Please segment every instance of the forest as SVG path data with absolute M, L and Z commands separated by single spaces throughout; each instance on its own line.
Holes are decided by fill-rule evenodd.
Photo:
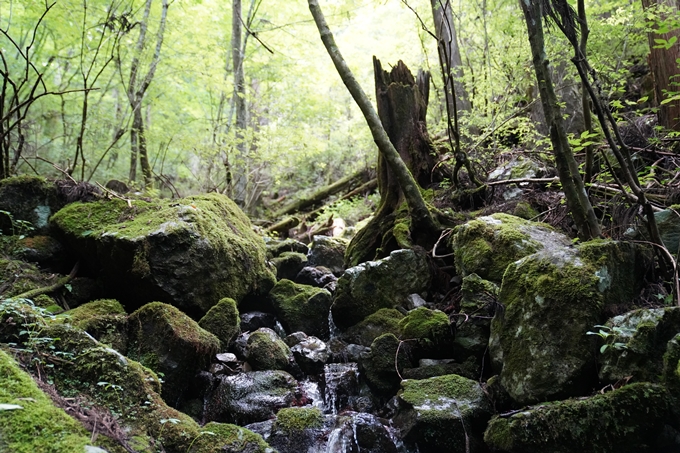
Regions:
M 680 15 L 679 0 L 298 0 L 0 0 L 0 453 L 387 453 L 674 452 L 680 450 Z

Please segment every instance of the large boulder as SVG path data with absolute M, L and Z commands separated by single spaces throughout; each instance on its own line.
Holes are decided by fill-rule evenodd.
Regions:
M 162 394 L 165 401 L 174 408 L 179 405 L 189 383 L 198 370 L 208 365 L 212 357 L 220 348 L 220 341 L 212 334 L 204 330 L 194 321 L 175 307 L 158 302 L 145 305 L 129 316 L 129 333 L 128 356 L 155 371 L 164 375 Z
M 546 404 L 523 410 L 509 416 L 496 416 L 490 422 L 484 437 L 488 445 L 496 450 L 511 453 L 542 453 L 546 452 L 577 453 L 585 452 L 648 453 L 663 451 L 677 451 L 677 445 L 672 449 L 664 450 L 657 442 L 671 416 L 668 393 L 662 386 L 648 383 L 635 383 L 605 394 L 597 395 L 591 398 L 570 400 Z
M 302 331 L 309 335 L 315 336 L 323 340 L 328 340 L 330 336 L 328 317 L 332 301 L 331 294 L 326 290 L 311 286 L 298 284 L 285 279 L 278 282 L 271 291 L 269 295 L 278 318 L 286 331 L 291 332 Z
M 487 422 L 491 416 L 491 406 L 488 398 L 478 382 L 456 375 L 447 375 L 420 380 L 406 380 L 402 382 L 402 392 L 398 395 L 399 411 L 394 422 L 400 429 L 406 440 L 415 443 L 419 451 L 425 452 L 464 451 L 474 452 L 485 451 L 482 440 L 482 435 Z
M 56 185 L 40 177 L 24 176 L 19 176 L 5 179 L 0 181 L 0 232 L 5 235 L 15 235 L 26 234 L 30 232 L 34 234 L 45 234 L 48 230 L 48 223 L 49 217 L 60 209 L 66 204 L 66 200 L 61 197 Z
M 393 308 L 407 305 L 409 294 L 422 293 L 428 290 L 432 277 L 432 273 L 425 254 L 419 251 L 408 249 L 392 251 L 389 257 L 376 261 L 369 261 L 348 269 L 339 279 L 332 308 L 333 319 L 338 328 L 345 329 L 359 322 L 366 317 L 382 308 Z
M 403 339 L 412 341 L 412 349 L 415 357 L 419 359 L 424 357 L 435 358 L 450 358 L 452 354 L 454 337 L 450 325 L 449 317 L 443 312 L 439 310 L 431 310 L 425 307 L 419 307 L 409 312 L 399 323 Z
M 276 333 L 272 330 L 267 328 L 261 328 L 249 335 L 247 342 L 247 359 L 253 370 L 288 370 L 293 360 L 293 356 L 291 351 L 284 341 L 280 339 Z
M 100 277 L 110 295 L 117 296 L 129 310 L 137 308 L 149 300 L 156 300 L 172 304 L 198 319 L 222 298 L 227 297 L 240 301 L 246 296 L 267 294 L 276 279 L 266 266 L 264 241 L 252 231 L 248 219 L 233 202 L 223 195 L 213 193 L 176 200 L 132 201 L 128 203 L 119 199 L 89 203 L 72 203 L 51 217 L 51 223 L 65 243 L 77 253 L 88 268 L 100 271 Z

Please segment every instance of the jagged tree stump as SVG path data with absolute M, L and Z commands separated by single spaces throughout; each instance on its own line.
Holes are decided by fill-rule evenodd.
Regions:
M 426 116 L 429 93 L 430 73 L 419 70 L 415 79 L 406 65 L 400 60 L 390 72 L 383 70 L 379 60 L 373 57 L 378 115 L 389 138 L 419 185 L 424 187 L 431 182 L 431 174 L 434 163 L 431 142 L 427 131 Z M 353 266 L 362 262 L 387 256 L 391 251 L 401 248 L 408 248 L 414 245 L 422 245 L 430 240 L 434 232 L 418 229 L 418 224 L 412 227 L 404 201 L 404 197 L 396 178 L 383 157 L 379 155 L 378 164 L 378 187 L 381 198 L 380 204 L 372 220 L 351 241 L 346 254 L 346 265 Z

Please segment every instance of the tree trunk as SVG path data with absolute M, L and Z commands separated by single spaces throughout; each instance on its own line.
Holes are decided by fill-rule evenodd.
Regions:
M 241 0 L 233 0 L 232 7 L 232 57 L 234 73 L 233 76 L 234 84 L 233 103 L 235 114 L 235 123 L 234 123 L 236 158 L 230 160 L 233 167 L 235 161 L 241 161 L 245 160 L 247 146 L 245 140 L 245 133 L 247 122 L 247 112 L 245 86 L 245 78 L 243 61 L 244 59 L 244 52 L 242 34 L 242 4 Z M 237 171 L 235 174 L 232 169 L 232 176 L 235 176 L 235 185 L 231 195 L 242 207 L 244 203 L 246 178 L 243 171 Z
M 550 136 L 559 177 L 562 184 L 566 200 L 579 232 L 579 237 L 585 240 L 596 238 L 601 235 L 599 224 L 589 200 L 567 137 L 566 129 L 552 82 L 548 59 L 546 55 L 542 22 L 543 15 L 540 0 L 520 0 L 527 27 L 534 67 L 546 123 L 550 131 Z
M 669 130 L 680 131 L 680 101 L 675 101 L 662 105 L 661 102 L 667 97 L 664 92 L 679 92 L 677 76 L 680 72 L 678 68 L 678 61 L 680 57 L 680 41 L 676 42 L 668 49 L 660 48 L 655 40 L 659 39 L 668 41 L 672 38 L 680 39 L 680 29 L 676 29 L 662 35 L 652 32 L 648 33 L 650 52 L 648 60 L 654 83 L 656 101 L 659 105 L 658 119 L 660 125 Z M 678 14 L 678 0 L 641 0 L 644 10 L 653 9 L 661 5 L 672 9 L 674 13 Z

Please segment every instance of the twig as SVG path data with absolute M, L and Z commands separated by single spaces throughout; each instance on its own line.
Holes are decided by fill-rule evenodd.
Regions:
M 486 183 L 487 186 L 492 186 L 509 184 L 522 183 L 559 183 L 560 181 L 558 177 L 551 178 L 524 178 L 504 180 L 489 182 Z
M 437 248 L 439 244 L 442 240 L 450 235 L 453 231 L 453 229 L 447 229 L 443 231 L 442 232 L 439 238 L 435 244 L 432 250 L 432 257 L 435 258 L 443 258 L 451 256 L 455 255 L 453 254 L 455 253 L 451 253 L 444 255 L 437 255 L 436 252 Z
M 128 207 L 132 208 L 131 199 L 123 197 L 120 195 L 102 185 L 98 182 L 96 182 L 97 185 L 108 194 L 115 198 L 117 198 L 124 201 L 128 204 Z

